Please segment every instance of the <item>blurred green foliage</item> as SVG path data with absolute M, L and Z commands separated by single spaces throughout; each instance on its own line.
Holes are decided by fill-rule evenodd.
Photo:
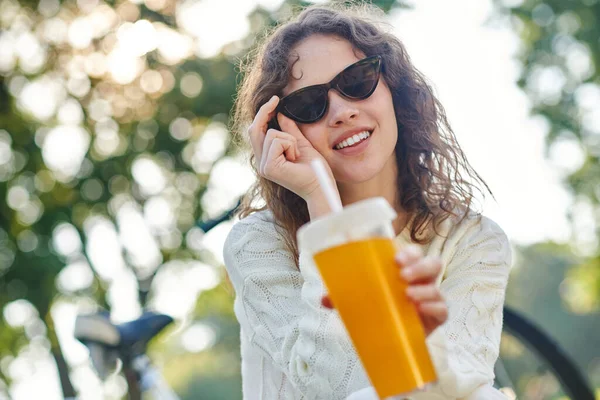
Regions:
M 549 127 L 546 143 L 548 152 L 554 151 L 556 158 L 570 158 L 571 154 L 564 151 L 566 147 L 577 149 L 578 159 L 575 168 L 566 174 L 565 183 L 575 198 L 569 214 L 574 226 L 573 242 L 576 251 L 585 255 L 579 267 L 569 272 L 570 282 L 588 293 L 587 302 L 579 304 L 580 310 L 589 312 L 600 309 L 600 81 L 600 2 L 596 0 L 527 0 L 514 2 L 495 0 L 502 13 L 510 15 L 513 25 L 522 40 L 519 57 L 522 62 L 521 76 L 518 83 L 528 95 L 532 104 L 532 113 L 544 119 Z M 581 224 L 591 225 L 592 237 L 580 237 Z
M 565 277 L 581 263 L 580 259 L 573 254 L 568 245 L 548 242 L 515 249 L 518 255 L 507 290 L 506 301 L 507 306 L 520 311 L 532 322 L 540 327 L 561 345 L 581 370 L 586 373 L 593 387 L 600 388 L 600 358 L 598 352 L 589 351 L 600 347 L 600 338 L 595 334 L 600 328 L 600 320 L 597 313 L 579 311 L 580 304 L 588 294 L 582 291 L 570 294 L 570 286 Z M 516 370 L 514 376 L 522 376 L 526 371 L 526 365 L 521 365 L 521 371 Z

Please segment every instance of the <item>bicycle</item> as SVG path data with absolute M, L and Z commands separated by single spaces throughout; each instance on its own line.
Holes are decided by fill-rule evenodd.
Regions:
M 152 393 L 154 400 L 178 400 L 179 398 L 166 382 L 158 369 L 154 367 L 146 354 L 147 344 L 166 327 L 173 322 L 172 317 L 148 311 L 136 320 L 117 325 L 111 322 L 107 313 L 101 313 L 77 316 L 74 335 L 80 341 L 88 348 L 93 367 L 100 378 L 105 379 L 113 373 L 114 366 L 120 363 L 128 386 L 128 400 L 141 400 L 144 392 Z
M 504 307 L 504 320 L 500 356 L 495 366 L 496 377 L 494 385 L 510 397 L 535 400 L 564 399 L 565 395 L 574 400 L 594 400 L 595 396 L 589 384 L 572 360 L 556 341 L 521 314 L 509 307 Z M 78 316 L 76 323 L 76 338 L 88 347 L 93 365 L 101 378 L 106 378 L 117 361 L 121 360 L 123 372 L 128 384 L 128 395 L 130 400 L 140 400 L 143 392 L 152 393 L 157 400 L 178 400 L 177 396 L 163 379 L 159 371 L 153 366 L 145 353 L 148 342 L 173 321 L 171 317 L 146 311 L 139 319 L 119 325 L 113 325 L 105 313 L 88 316 Z M 528 365 L 528 382 L 517 381 L 512 377 L 515 363 L 523 363 L 522 358 L 515 356 L 532 353 L 541 365 L 534 369 Z M 231 219 L 240 203 L 217 218 L 207 221 L 201 221 L 196 225 L 206 233 L 221 223 Z M 74 391 L 67 377 L 62 376 L 64 399 L 75 399 Z M 532 397 L 531 382 L 535 384 L 535 392 Z
M 563 399 L 567 396 L 574 400 L 592 400 L 596 398 L 587 380 L 561 346 L 546 333 L 520 313 L 508 307 L 504 307 L 504 326 L 501 343 L 500 356 L 495 366 L 495 387 L 507 389 L 516 398 L 532 400 Z M 509 370 L 514 369 L 517 364 L 525 364 L 531 376 L 525 381 L 517 382 L 510 377 Z M 535 369 L 528 356 L 532 356 L 538 365 Z

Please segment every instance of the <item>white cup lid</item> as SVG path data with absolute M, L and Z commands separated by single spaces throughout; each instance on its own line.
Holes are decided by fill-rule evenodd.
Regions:
M 331 213 L 316 219 L 302 226 L 297 232 L 298 248 L 302 251 L 307 251 L 314 253 L 327 248 L 345 243 L 352 239 L 357 240 L 369 237 L 374 230 L 380 227 L 390 236 L 394 235 L 391 222 L 398 216 L 387 200 L 382 197 L 374 197 L 346 206 L 341 212 Z

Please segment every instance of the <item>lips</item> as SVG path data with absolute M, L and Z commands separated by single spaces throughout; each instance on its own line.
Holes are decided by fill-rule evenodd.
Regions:
M 368 140 L 371 134 L 369 131 L 363 131 L 341 142 L 334 147 L 335 150 L 342 150 L 342 149 L 356 145 L 362 142 L 363 141 Z
M 372 140 L 371 139 L 374 133 L 371 133 L 367 138 L 358 142 L 343 148 L 339 149 L 335 149 L 333 150 L 335 154 L 344 157 L 353 157 L 365 153 L 370 146 Z
M 369 134 L 373 134 L 373 129 L 372 129 L 368 127 L 361 127 L 348 131 L 343 134 L 335 140 L 333 146 L 332 144 L 332 148 L 337 150 L 336 147 L 341 143 L 348 140 L 354 136 L 359 135 L 364 132 L 368 132 Z M 356 137 L 354 141 L 358 142 L 357 137 Z

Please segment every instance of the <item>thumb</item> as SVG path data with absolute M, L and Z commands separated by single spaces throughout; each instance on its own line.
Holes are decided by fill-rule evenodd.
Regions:
M 302 133 L 298 127 L 295 121 L 292 120 L 286 116 L 281 113 L 277 113 L 277 120 L 282 131 L 288 133 L 297 139 L 305 139 Z

